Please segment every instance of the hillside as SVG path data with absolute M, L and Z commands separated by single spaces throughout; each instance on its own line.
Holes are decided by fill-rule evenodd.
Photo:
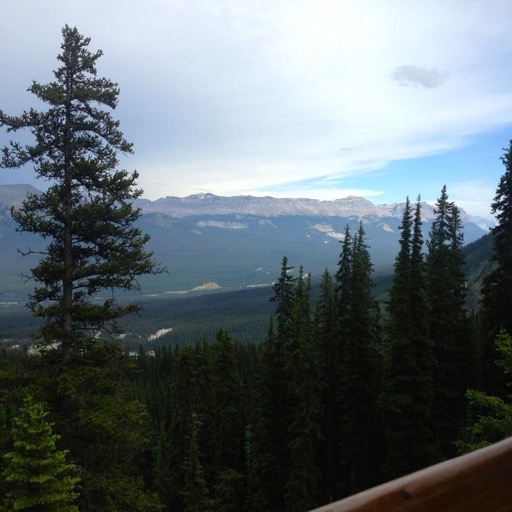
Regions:
M 148 277 L 141 281 L 144 294 L 159 294 L 191 290 L 206 283 L 215 283 L 223 291 L 270 284 L 278 273 L 283 255 L 287 257 L 293 266 L 303 265 L 306 271 L 319 276 L 326 267 L 332 269 L 337 265 L 343 234 L 347 223 L 354 232 L 362 221 L 365 230 L 373 263 L 378 271 L 390 271 L 398 248 L 399 226 L 403 210 L 402 204 L 376 206 L 368 200 L 352 196 L 334 201 L 321 201 L 310 199 L 279 199 L 268 197 L 259 198 L 250 196 L 221 197 L 210 194 L 199 194 L 184 198 L 168 197 L 153 201 L 142 199 L 137 202 L 143 214 L 139 220 L 140 227 L 152 237 L 148 247 L 167 269 L 167 273 L 156 277 Z M 16 233 L 8 210 L 12 204 L 18 204 L 27 192 L 38 192 L 30 186 L 17 185 L 13 186 L 0 186 L 0 238 L 3 244 L 2 265 L 0 269 L 0 300 L 21 300 L 33 286 L 19 275 L 28 274 L 30 268 L 36 261 L 36 256 L 22 258 L 17 250 L 42 250 L 44 246 L 40 238 Z M 463 212 L 465 241 L 469 243 L 484 235 L 489 228 L 482 221 Z M 430 228 L 433 211 L 431 205 L 423 204 L 424 231 L 426 237 Z

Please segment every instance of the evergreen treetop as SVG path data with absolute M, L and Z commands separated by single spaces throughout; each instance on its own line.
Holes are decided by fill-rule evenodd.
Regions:
M 483 280 L 482 293 L 482 303 L 484 314 L 484 326 L 486 330 L 485 334 L 489 346 L 493 344 L 495 338 L 501 329 L 505 329 L 508 333 L 512 333 L 512 226 L 512 140 L 501 159 L 505 167 L 505 172 L 501 177 L 491 209 L 497 220 L 497 225 L 492 229 L 493 247 L 493 253 L 492 260 L 496 266 Z
M 43 406 L 30 396 L 26 397 L 17 417 L 14 419 L 12 431 L 13 449 L 3 457 L 9 463 L 2 475 L 6 491 L 1 510 L 7 512 L 19 510 L 46 512 L 78 512 L 78 508 L 73 503 L 78 496 L 74 489 L 80 478 L 70 475 L 74 466 L 65 462 L 67 451 L 58 450 L 55 445 L 60 437 L 52 432 L 52 424 L 46 420 L 48 413 L 44 411 Z
M 30 298 L 29 306 L 34 315 L 47 320 L 41 331 L 43 340 L 50 342 L 59 341 L 66 359 L 74 346 L 84 347 L 83 341 L 94 342 L 93 332 L 115 328 L 115 319 L 138 308 L 135 304 L 119 305 L 112 294 L 115 289 L 136 289 L 138 276 L 159 272 L 158 267 L 144 248 L 149 238 L 133 225 L 141 213 L 131 204 L 143 191 L 134 188 L 138 174 L 118 169 L 118 153 L 132 153 L 132 144 L 126 141 L 116 120 L 101 106 L 112 110 L 117 106 L 119 91 L 118 85 L 105 78 L 97 77 L 96 64 L 103 52 L 89 50 L 90 39 L 82 36 L 77 29 L 66 26 L 62 29 L 63 41 L 58 59 L 62 65 L 54 72 L 55 80 L 45 85 L 34 82 L 28 90 L 49 107 L 43 111 L 31 109 L 18 116 L 9 116 L 0 110 L 0 126 L 6 127 L 9 133 L 27 129 L 36 140 L 32 145 L 13 142 L 2 150 L 1 167 L 14 169 L 32 163 L 37 178 L 48 181 L 49 186 L 45 193 L 28 195 L 21 208 L 11 210 L 20 231 L 38 234 L 50 242 L 36 267 L 31 270 L 31 276 L 37 284 Z M 111 296 L 99 303 L 90 299 L 105 290 L 112 290 Z

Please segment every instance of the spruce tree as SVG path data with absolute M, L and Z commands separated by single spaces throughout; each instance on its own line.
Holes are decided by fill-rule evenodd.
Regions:
M 51 411 L 64 445 L 70 449 L 82 472 L 79 506 L 81 510 L 114 510 L 129 506 L 141 510 L 157 510 L 161 507 L 154 495 L 148 492 L 140 475 L 140 461 L 147 455 L 148 427 L 146 414 L 141 404 L 127 398 L 129 366 L 117 342 L 99 343 L 98 333 L 112 334 L 118 330 L 117 321 L 121 316 L 139 309 L 137 305 L 116 302 L 115 291 L 138 289 L 138 277 L 160 271 L 145 248 L 148 238 L 134 225 L 141 213 L 132 203 L 142 192 L 134 187 L 138 174 L 118 169 L 118 153 L 132 153 L 132 145 L 126 141 L 110 111 L 117 106 L 119 91 L 117 84 L 97 76 L 96 63 L 103 53 L 89 51 L 90 40 L 66 25 L 62 31 L 63 41 L 53 81 L 45 85 L 34 82 L 29 89 L 46 107 L 45 111 L 32 109 L 17 116 L 9 116 L 0 110 L 0 125 L 6 127 L 8 132 L 27 130 L 36 141 L 32 144 L 13 142 L 2 150 L 0 166 L 12 169 L 32 164 L 36 177 L 49 183 L 48 189 L 40 194 L 29 194 L 21 208 L 11 210 L 19 231 L 42 236 L 49 243 L 31 274 L 35 287 L 28 304 L 33 314 L 44 321 L 37 338 L 44 344 L 54 344 L 57 348 L 27 362 L 35 382 Z M 109 297 L 98 300 L 103 291 Z
M 465 307 L 466 276 L 463 269 L 464 257 L 462 252 L 463 238 L 460 211 L 454 203 L 448 200 L 448 195 L 444 186 L 434 208 L 435 217 L 428 242 L 427 268 L 428 295 L 430 315 L 430 335 L 434 343 L 434 355 L 436 360 L 435 387 L 434 417 L 437 433 L 444 456 L 449 457 L 455 455 L 454 442 L 457 437 L 465 411 L 464 392 L 472 383 L 472 371 L 474 367 L 474 344 Z
M 169 397 L 169 417 L 165 432 L 161 433 L 161 439 L 160 443 L 161 451 L 158 455 L 156 489 L 162 499 L 167 510 L 183 510 L 184 505 L 182 492 L 185 482 L 184 462 L 190 448 L 190 441 L 193 430 L 199 443 L 199 430 L 202 418 L 198 414 L 197 383 L 198 385 L 196 362 L 194 351 L 190 346 L 179 350 L 171 383 Z
M 340 265 L 336 276 L 339 330 L 341 348 L 340 365 L 340 379 L 337 397 L 340 404 L 341 420 L 338 426 L 338 442 L 340 446 L 342 493 L 351 494 L 372 486 L 376 482 L 378 453 L 376 404 L 378 332 L 379 318 L 377 304 L 372 295 L 373 283 L 371 277 L 372 265 L 363 227 L 361 223 L 350 244 L 350 236 L 346 236 L 340 258 Z
M 327 333 L 323 346 L 323 353 L 325 382 L 323 404 L 325 414 L 322 431 L 324 443 L 321 448 L 324 455 L 321 459 L 322 474 L 321 495 L 323 502 L 330 502 L 348 494 L 346 462 L 347 462 L 346 448 L 341 441 L 340 427 L 345 419 L 345 412 L 341 395 L 341 384 L 343 380 L 343 354 L 346 338 L 344 330 L 348 324 L 350 313 L 350 307 L 352 280 L 352 272 L 354 241 L 348 223 L 345 230 L 336 272 L 332 285 L 333 290 L 322 292 L 321 299 L 326 293 L 325 302 L 326 306 L 333 308 L 331 333 Z M 328 298 L 331 292 L 333 297 Z
M 101 108 L 116 109 L 120 89 L 112 81 L 97 76 L 96 64 L 103 52 L 89 50 L 90 39 L 82 36 L 77 29 L 65 26 L 62 31 L 63 41 L 58 59 L 62 65 L 54 72 L 55 80 L 45 85 L 34 82 L 28 90 L 49 108 L 42 111 L 31 109 L 18 116 L 9 116 L 0 110 L 0 126 L 6 126 L 8 133 L 27 129 L 36 140 L 33 145 L 13 142 L 2 150 L 1 167 L 16 168 L 31 164 L 37 177 L 49 183 L 48 189 L 40 194 L 29 194 L 21 208 L 11 210 L 19 231 L 37 234 L 48 240 L 48 245 L 39 262 L 30 272 L 36 286 L 28 304 L 34 315 L 46 320 L 41 332 L 43 341 L 51 343 L 58 340 L 64 360 L 68 359 L 74 348 L 82 350 L 95 341 L 94 332 L 116 328 L 116 319 L 139 308 L 136 304 L 119 304 L 112 295 L 115 289 L 131 290 L 138 288 L 137 277 L 160 271 L 145 248 L 148 238 L 134 224 L 141 212 L 133 206 L 133 202 L 143 191 L 134 188 L 138 174 L 118 169 L 118 153 L 132 153 L 132 145 L 127 142 L 110 112 Z M 92 301 L 104 290 L 113 291 L 103 302 Z
M 388 480 L 412 472 L 438 461 L 439 453 L 434 432 L 433 409 L 433 382 L 435 361 L 433 355 L 433 345 L 429 337 L 425 274 L 422 251 L 421 206 L 419 197 L 414 212 L 407 198 L 400 228 L 401 234 L 398 253 L 395 260 L 394 275 L 387 302 L 388 318 L 385 329 L 386 339 L 383 349 L 383 381 L 379 401 L 384 429 L 386 451 L 382 469 L 383 476 Z
M 314 336 L 318 341 L 318 349 L 320 354 L 321 368 L 323 376 L 322 399 L 323 416 L 321 430 L 322 434 L 318 457 L 321 475 L 319 494 L 321 503 L 329 503 L 334 501 L 337 480 L 336 473 L 336 468 L 339 461 L 339 449 L 337 445 L 336 428 L 340 421 L 338 401 L 334 399 L 338 391 L 340 360 L 339 339 L 337 335 L 337 321 L 335 288 L 333 279 L 326 268 L 322 277 L 315 313 L 314 328 Z
M 345 230 L 341 251 L 338 263 L 337 271 L 335 276 L 336 282 L 335 290 L 336 294 L 337 312 L 339 321 L 341 322 L 346 319 L 348 313 L 350 301 L 351 285 L 352 281 L 351 277 L 352 273 L 353 253 L 353 240 L 348 223 L 347 223 Z
M 505 399 L 497 396 L 490 395 L 480 390 L 469 389 L 466 394 L 469 404 L 465 425 L 457 445 L 459 452 L 464 453 L 484 447 L 501 440 L 512 435 L 512 397 L 510 390 L 512 371 L 512 337 L 503 329 L 497 336 L 495 342 L 497 357 L 496 362 L 509 386 L 509 394 Z
M 57 449 L 56 445 L 60 437 L 52 432 L 53 424 L 49 423 L 46 418 L 48 414 L 40 403 L 34 401 L 32 397 L 26 397 L 17 417 L 14 418 L 12 430 L 13 449 L 3 456 L 8 464 L 2 475 L 3 483 L 2 487 L 5 491 L 2 510 L 8 512 L 15 510 L 25 511 L 52 512 L 56 511 L 79 512 L 74 502 L 78 495 L 75 491 L 75 487 L 80 479 L 71 475 L 74 465 L 65 462 L 67 451 Z
M 183 500 L 184 508 L 184 512 L 209 512 L 212 508 L 212 503 L 208 495 L 208 491 L 204 477 L 200 456 L 200 452 L 197 437 L 197 424 L 194 424 L 191 434 L 189 444 L 184 461 L 182 465 L 182 470 L 184 477 L 184 483 L 181 493 Z
M 244 447 L 245 420 L 242 405 L 242 389 L 240 377 L 235 358 L 235 347 L 228 333 L 222 329 L 216 334 L 216 339 L 212 346 L 212 408 L 210 412 L 212 429 L 209 442 L 213 445 L 212 469 L 213 479 L 212 485 L 216 511 L 223 512 L 237 512 L 243 508 L 243 504 L 246 497 L 246 465 Z
M 505 150 L 501 159 L 505 169 L 505 173 L 501 176 L 491 208 L 492 213 L 496 216 L 497 224 L 492 230 L 493 248 L 493 254 L 491 260 L 494 266 L 493 270 L 483 279 L 482 290 L 482 314 L 484 367 L 487 389 L 502 396 L 506 395 L 506 387 L 501 376 L 494 363 L 497 358 L 494 342 L 498 333 L 503 329 L 508 333 L 512 334 L 512 223 L 512 140 Z
M 317 340 L 313 335 L 310 298 L 311 288 L 311 276 L 305 275 L 301 266 L 295 287 L 293 310 L 293 324 L 295 331 L 293 337 L 289 339 L 286 346 L 287 357 L 285 372 L 288 384 L 287 392 L 289 405 L 288 430 L 288 446 L 290 467 L 285 489 L 286 510 L 293 511 L 309 510 L 318 505 L 318 493 L 320 474 L 318 466 L 318 453 L 322 415 L 322 376 L 320 354 Z
M 139 401 L 131 399 L 128 391 L 136 371 L 134 365 L 117 345 L 107 344 L 87 351 L 83 358 L 74 357 L 72 363 L 65 363 L 55 354 L 58 362 L 52 361 L 51 355 L 31 358 L 29 362 L 35 382 L 55 421 L 63 446 L 68 448 L 81 472 L 81 489 L 77 505 L 81 511 L 123 510 L 129 507 L 148 512 L 160 510 L 159 500 L 149 489 L 141 475 L 148 470 L 143 466 L 147 461 L 152 431 L 146 409 Z
M 293 322 L 293 310 L 295 297 L 295 293 L 294 285 L 296 280 L 291 273 L 294 267 L 288 265 L 288 258 L 283 257 L 280 273 L 278 279 L 273 286 L 274 295 L 269 299 L 277 304 L 275 315 L 277 326 L 276 336 L 279 343 L 284 347 L 289 340 L 293 338 L 295 330 Z
M 262 510 L 278 512 L 285 510 L 285 502 L 284 495 L 290 467 L 288 447 L 288 435 L 290 407 L 286 369 L 288 358 L 287 347 L 294 335 L 293 315 L 295 288 L 295 279 L 291 274 L 293 267 L 289 266 L 287 257 L 283 257 L 279 278 L 273 286 L 274 293 L 270 300 L 277 303 L 276 311 L 270 322 L 268 334 L 261 347 L 255 395 L 255 404 L 251 421 L 252 428 L 249 443 L 249 490 L 248 507 L 251 512 Z

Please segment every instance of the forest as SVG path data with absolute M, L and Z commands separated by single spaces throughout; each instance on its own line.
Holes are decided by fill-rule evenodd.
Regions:
M 319 286 L 313 286 L 311 276 L 284 257 L 272 289 L 267 328 L 259 341 L 241 341 L 221 327 L 210 337 L 162 346 L 150 353 L 142 344 L 134 355 L 123 344 L 119 319 L 141 310 L 138 305 L 117 301 L 114 295 L 102 304 L 90 300 L 102 289 L 135 290 L 138 276 L 163 272 L 144 247 L 148 237 L 133 225 L 139 213 L 131 203 L 142 192 L 134 188 L 137 175 L 117 170 L 117 152 L 128 153 L 132 150 L 110 115 L 96 106 L 116 107 L 117 85 L 96 76 L 95 63 L 102 52 L 88 52 L 89 39 L 66 25 L 56 81 L 44 86 L 34 82 L 29 90 L 49 105 L 49 110 L 12 117 L 0 110 L 0 125 L 13 132 L 26 127 L 36 137 L 34 147 L 14 143 L 2 152 L 1 167 L 15 168 L 32 161 L 37 175 L 54 183 L 41 196 L 28 196 L 21 209 L 11 211 L 20 231 L 39 234 L 49 241 L 47 252 L 31 272 L 35 287 L 27 302 L 38 327 L 33 346 L 27 351 L 0 351 L 0 510 L 48 511 L 276 511 L 305 511 L 512 435 L 512 407 L 509 388 L 512 358 L 512 142 L 502 158 L 505 169 L 491 207 L 498 223 L 492 231 L 492 257 L 482 277 L 479 301 L 469 300 L 459 210 L 443 186 L 435 206 L 435 219 L 427 239 L 423 240 L 420 197 L 414 204 L 407 199 L 391 284 L 384 300 L 376 299 L 372 265 L 363 224 L 355 231 L 347 226 L 334 273 L 324 272 Z

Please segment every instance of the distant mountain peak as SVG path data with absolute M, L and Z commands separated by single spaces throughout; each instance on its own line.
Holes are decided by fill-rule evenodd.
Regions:
M 38 194 L 42 192 L 29 184 L 12 184 L 10 185 L 0 185 L 0 208 L 6 208 L 10 209 L 12 205 L 16 206 L 20 205 L 23 200 L 27 195 L 29 193 L 34 194 Z
M 143 213 L 158 213 L 177 218 L 183 218 L 202 215 L 249 215 L 263 217 L 298 216 L 360 218 L 375 217 L 379 218 L 390 217 L 402 219 L 405 203 L 399 203 L 376 205 L 366 198 L 353 195 L 333 200 L 322 200 L 306 198 L 276 198 L 269 196 L 254 196 L 250 195 L 228 196 L 219 196 L 209 192 L 202 192 L 183 197 L 168 196 L 153 201 L 146 199 L 136 199 L 136 205 L 142 209 Z M 7 208 L 14 204 L 18 205 L 28 193 L 40 193 L 37 189 L 27 183 L 17 185 L 0 185 L 0 207 Z M 463 222 L 473 222 L 484 230 L 493 225 L 481 218 L 474 218 L 461 209 L 461 215 Z M 422 220 L 427 221 L 434 217 L 434 207 L 422 201 Z

